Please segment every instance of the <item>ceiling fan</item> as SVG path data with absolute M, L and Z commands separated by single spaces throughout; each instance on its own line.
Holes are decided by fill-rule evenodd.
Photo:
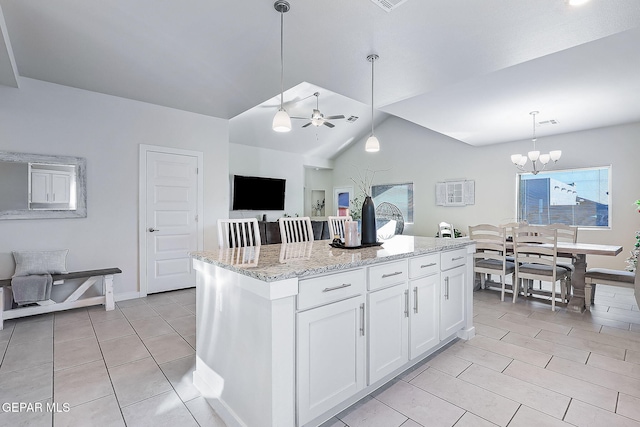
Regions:
M 307 127 L 312 124 L 317 127 L 324 125 L 330 128 L 336 127 L 329 121 L 332 120 L 344 119 L 346 117 L 343 115 L 325 116 L 320 112 L 318 104 L 319 104 L 319 92 L 315 92 L 312 96 L 316 96 L 316 109 L 314 109 L 310 118 L 306 117 L 290 117 L 293 119 L 297 119 L 310 120 L 309 122 L 302 126 L 303 128 Z

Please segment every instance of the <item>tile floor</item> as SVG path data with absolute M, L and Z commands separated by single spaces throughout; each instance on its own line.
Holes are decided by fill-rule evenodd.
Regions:
M 224 427 L 223 423 L 192 384 L 191 376 L 195 363 L 195 289 L 187 289 L 117 303 L 116 310 L 108 312 L 98 306 L 7 321 L 0 335 L 0 403 L 29 402 L 34 404 L 32 411 L 8 412 L 0 408 L 0 426 L 80 426 L 84 427 L 137 426 L 199 426 Z M 53 411 L 47 409 L 53 402 L 56 406 Z
M 498 292 L 487 290 L 474 293 L 474 317 L 477 337 L 467 342 L 457 341 L 325 423 L 322 427 L 510 426 L 566 426 L 595 427 L 640 426 L 640 314 L 631 290 L 598 285 L 596 304 L 591 313 L 575 314 L 560 308 L 555 314 L 545 302 L 520 298 L 516 304 L 500 301 Z M 96 307 L 9 321 L 0 335 L 0 402 L 27 402 L 42 404 L 43 411 L 0 412 L 0 426 L 225 426 L 190 382 L 195 354 L 195 292 L 189 289 L 120 302 L 112 313 Z M 58 412 L 46 410 L 46 404 L 57 405 Z

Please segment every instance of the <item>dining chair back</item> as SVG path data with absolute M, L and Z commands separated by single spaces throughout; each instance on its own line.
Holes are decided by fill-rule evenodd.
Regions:
M 310 217 L 287 217 L 278 219 L 282 244 L 283 243 L 288 243 L 310 241 L 314 241 L 314 236 Z
M 253 218 L 245 219 L 220 219 L 217 221 L 218 227 L 218 244 L 219 248 L 230 248 L 252 246 L 261 246 L 261 238 L 257 219 Z
M 578 234 L 578 227 L 559 223 L 554 223 L 545 227 L 557 230 L 557 241 L 562 242 L 576 243 Z
M 455 238 L 455 233 L 453 225 L 449 223 L 445 222 L 440 222 L 439 225 L 439 232 L 438 236 L 442 238 Z
M 474 275 L 480 275 L 480 280 L 481 288 L 484 289 L 486 285 L 486 275 L 499 275 L 501 280 L 501 300 L 504 301 L 505 290 L 506 286 L 505 279 L 507 275 L 511 275 L 514 293 L 513 298 L 514 303 L 516 299 L 516 289 L 514 277 L 515 269 L 514 263 L 507 260 L 506 255 L 506 240 L 505 229 L 500 227 L 488 224 L 481 224 L 469 227 L 469 238 L 475 242 L 476 246 L 476 251 L 473 256 L 474 260 Z
M 517 294 L 524 280 L 528 281 L 523 290 L 525 295 L 532 294 L 529 284 L 534 280 L 538 280 L 551 283 L 551 296 L 552 310 L 555 311 L 556 299 L 556 282 L 561 281 L 561 298 L 564 303 L 566 299 L 567 289 L 570 289 L 571 272 L 557 265 L 557 230 L 542 226 L 522 226 L 514 230 L 513 241 L 515 260 L 515 293 Z
M 329 216 L 327 220 L 329 226 L 330 238 L 332 239 L 338 236 L 342 239 L 345 237 L 344 223 L 347 221 L 352 221 L 352 216 Z
M 547 226 L 548 228 L 557 230 L 557 236 L 558 242 L 563 242 L 576 243 L 578 235 L 578 227 L 559 223 L 555 223 Z M 566 269 L 572 272 L 576 270 L 574 264 L 576 260 L 575 256 L 568 256 L 566 255 L 558 258 L 557 265 L 561 266 Z

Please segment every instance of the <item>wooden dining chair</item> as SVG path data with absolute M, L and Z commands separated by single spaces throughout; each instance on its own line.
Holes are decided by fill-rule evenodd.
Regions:
M 505 229 L 493 225 L 485 224 L 478 225 L 469 227 L 469 238 L 476 243 L 476 251 L 473 256 L 474 260 L 474 274 L 480 275 L 481 288 L 484 289 L 486 284 L 486 275 L 499 275 L 501 282 L 501 300 L 504 301 L 505 291 L 506 286 L 505 279 L 507 275 L 512 275 L 513 303 L 516 299 L 515 264 L 506 260 L 506 242 Z
M 335 238 L 335 236 L 339 236 L 343 240 L 345 235 L 344 228 L 344 223 L 347 221 L 352 221 L 352 216 L 329 216 L 327 220 L 329 226 L 330 236 L 331 239 Z
M 261 238 L 257 219 L 253 218 L 243 219 L 220 219 L 217 221 L 218 229 L 218 244 L 219 248 L 229 248 L 253 246 L 261 246 Z
M 596 284 L 601 284 L 634 289 L 634 292 L 637 305 L 640 307 L 640 274 L 622 270 L 616 270 L 600 268 L 588 269 L 585 275 L 585 306 L 587 311 L 590 311 L 591 305 L 594 301 L 595 295 Z
M 523 290 L 525 296 L 534 293 L 529 286 L 534 280 L 538 280 L 551 283 L 551 295 L 552 311 L 555 311 L 556 299 L 556 282 L 561 281 L 561 301 L 566 301 L 567 291 L 570 287 L 571 275 L 569 271 L 557 265 L 557 230 L 541 226 L 522 226 L 514 231 L 513 242 L 515 261 L 515 273 L 514 296 L 518 293 L 524 281 L 528 280 Z
M 310 241 L 314 241 L 314 236 L 311 221 L 309 217 L 287 217 L 278 219 L 282 244 L 283 243 L 288 243 Z
M 555 223 L 547 226 L 548 228 L 557 230 L 557 236 L 558 242 L 563 242 L 576 243 L 578 236 L 578 227 L 566 225 L 566 224 Z M 557 264 L 573 272 L 575 269 L 574 264 L 575 260 L 573 256 L 570 258 L 562 258 Z

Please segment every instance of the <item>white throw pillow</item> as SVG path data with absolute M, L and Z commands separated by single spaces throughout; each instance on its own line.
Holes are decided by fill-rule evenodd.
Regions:
M 66 257 L 69 249 L 64 250 L 46 251 L 12 251 L 16 265 L 15 273 L 13 277 L 24 276 L 35 274 L 64 274 L 68 273 L 66 266 Z

